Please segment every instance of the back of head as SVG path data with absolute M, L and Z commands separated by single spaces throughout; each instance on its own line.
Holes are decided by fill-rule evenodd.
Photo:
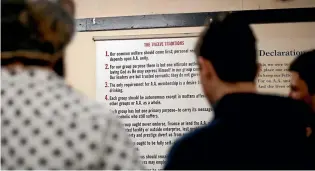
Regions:
M 311 51 L 306 52 L 296 58 L 291 64 L 289 70 L 292 71 L 297 72 L 302 80 L 304 80 L 307 85 L 308 89 L 310 95 L 315 95 L 315 75 L 314 77 L 315 69 L 315 50 L 311 50 Z
M 235 82 L 254 82 L 257 73 L 256 48 L 256 42 L 255 37 L 248 23 L 240 14 L 236 12 L 223 17 L 214 18 L 208 27 L 200 38 L 199 42 L 197 43 L 196 52 L 197 56 L 201 56 L 211 62 L 219 78 L 224 81 L 232 83 Z
M 58 60 L 62 56 L 67 45 L 73 36 L 74 32 L 74 4 L 72 0 L 2 0 L 1 3 L 2 6 L 1 29 L 2 34 L 1 39 L 2 44 L 1 51 L 1 65 L 5 65 L 17 62 L 21 62 L 25 65 L 50 65 Z

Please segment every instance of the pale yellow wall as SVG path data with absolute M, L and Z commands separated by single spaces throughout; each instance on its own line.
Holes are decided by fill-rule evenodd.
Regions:
M 284 3 L 279 0 L 75 0 L 77 4 L 77 17 L 80 18 L 101 17 L 108 16 L 121 16 L 134 15 L 155 14 L 178 13 L 201 12 L 219 11 L 230 10 L 239 10 L 262 9 L 289 8 L 310 7 L 315 7 L 315 0 L 289 0 L 288 2 Z
M 110 16 L 121 16 L 136 15 L 155 14 L 178 13 L 201 12 L 232 10 L 264 9 L 279 8 L 313 7 L 315 7 L 315 0 L 295 0 L 284 3 L 280 2 L 277 0 L 75 0 L 77 5 L 77 18 L 105 17 Z M 95 58 L 96 54 L 95 49 L 95 44 L 91 37 L 96 36 L 112 36 L 117 35 L 121 36 L 126 35 L 155 34 L 200 32 L 202 28 L 193 27 L 195 28 L 175 28 L 161 29 L 139 30 L 111 31 L 89 32 L 81 32 L 77 33 L 75 38 L 67 51 L 67 71 L 67 80 L 70 84 L 90 97 L 95 99 Z M 313 30 L 315 30 L 315 23 L 305 23 L 301 24 L 261 25 L 254 26 L 258 38 L 279 37 L 283 36 L 300 37 L 306 37 L 313 36 Z

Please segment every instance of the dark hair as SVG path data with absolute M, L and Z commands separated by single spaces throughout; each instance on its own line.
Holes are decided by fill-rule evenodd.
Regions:
M 303 79 L 306 83 L 308 87 L 308 90 L 311 95 L 315 94 L 315 54 L 315 50 L 311 50 L 311 51 L 306 52 L 296 58 L 291 64 L 289 69 L 290 71 L 294 71 L 298 73 L 301 79 Z
M 197 44 L 195 51 L 197 56 L 201 56 L 211 62 L 219 78 L 224 81 L 233 83 L 238 82 L 254 82 L 257 72 L 256 40 L 254 35 L 249 25 L 242 16 L 237 13 L 233 13 L 228 15 L 222 19 L 218 18 L 213 20 L 200 38 Z
M 59 58 L 61 59 L 58 59 L 56 63 L 53 68 L 53 69 L 59 76 L 64 77 L 65 77 L 65 72 L 64 68 L 65 70 L 64 62 L 64 58 Z

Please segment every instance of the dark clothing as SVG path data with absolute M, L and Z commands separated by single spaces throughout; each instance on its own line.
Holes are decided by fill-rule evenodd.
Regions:
M 314 162 L 315 164 L 315 129 L 312 129 L 312 133 L 310 137 L 308 139 L 309 146 L 309 150 L 311 154 L 312 158 L 313 156 Z
M 311 129 L 312 130 L 312 134 L 308 137 L 309 149 L 311 150 L 309 150 L 311 154 L 314 159 L 314 164 L 315 162 L 315 113 L 312 113 L 309 117 L 308 119 L 307 117 L 308 125 Z
M 241 94 L 230 94 L 223 97 L 216 105 L 214 109 L 215 119 L 208 125 L 192 132 L 177 141 L 170 151 L 165 169 L 173 169 L 180 170 L 187 169 L 191 170 L 204 169 L 306 169 L 313 168 L 310 163 L 314 162 L 309 157 L 307 150 L 306 126 L 305 117 L 310 110 L 306 104 L 283 97 L 264 95 L 239 93 Z
M 61 77 L 65 78 L 65 71 L 64 58 L 60 58 L 56 63 L 53 68 L 54 71 Z

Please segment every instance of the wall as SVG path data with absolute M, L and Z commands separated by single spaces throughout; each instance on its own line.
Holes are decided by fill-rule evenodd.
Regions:
M 230 10 L 240 10 L 263 9 L 290 8 L 311 7 L 315 7 L 315 3 L 314 0 L 288 0 L 285 4 L 279 0 L 75 0 L 77 5 L 77 17 L 80 18 L 101 17 L 108 16 L 121 16 L 134 15 L 155 14 L 178 13 L 201 12 L 219 11 Z
M 306 7 L 315 7 L 315 0 L 289 0 L 288 2 L 284 3 L 277 0 L 75 0 L 77 7 L 77 18 L 105 17 L 110 16 L 121 16 L 136 15 L 155 14 L 178 13 L 203 12 L 216 11 L 242 10 L 261 9 L 289 8 Z M 110 31 L 88 32 L 78 32 L 75 38 L 71 44 L 67 52 L 67 81 L 78 90 L 86 94 L 91 98 L 95 98 L 95 44 L 91 37 L 96 36 L 113 36 L 149 34 L 187 33 L 192 32 L 199 32 L 202 28 L 195 27 L 193 28 L 175 28 L 161 29 L 139 30 Z M 283 37 L 307 37 L 314 36 L 312 31 L 315 30 L 315 23 L 304 23 L 300 24 L 288 24 L 274 25 L 276 24 L 261 25 L 253 26 L 258 37 L 268 38 Z

